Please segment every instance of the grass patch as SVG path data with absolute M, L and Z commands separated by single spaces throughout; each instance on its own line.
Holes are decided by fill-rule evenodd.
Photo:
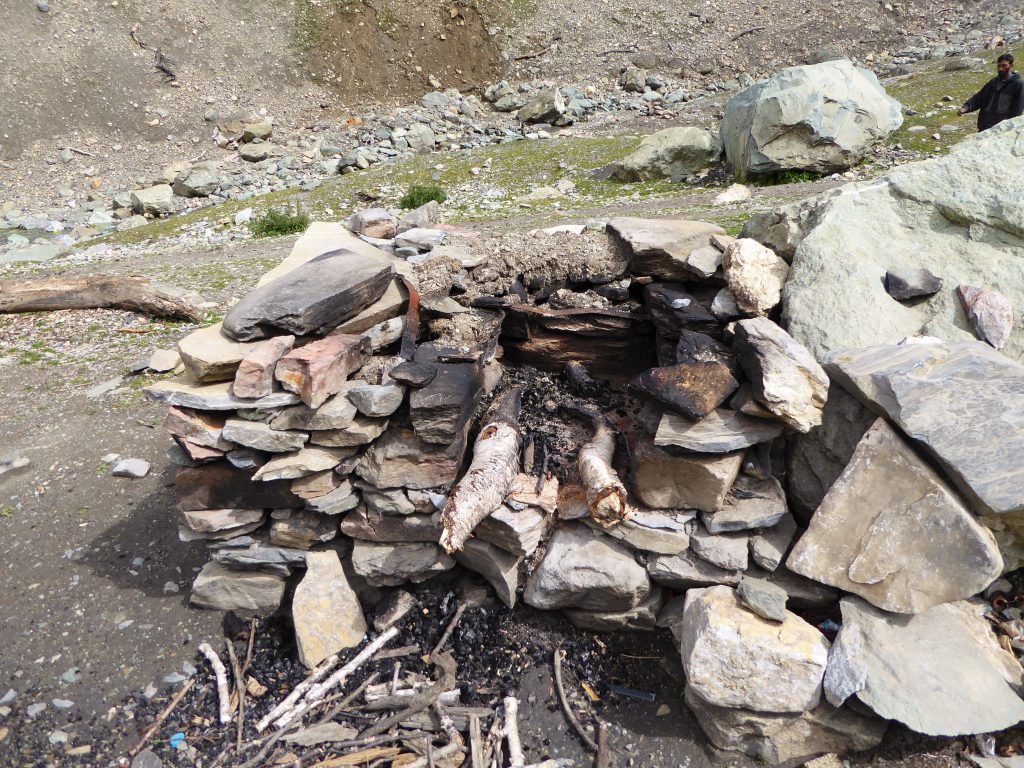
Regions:
M 13 505 L 5 505 L 0 507 L 0 518 L 9 518 L 13 516 L 15 509 Z
M 409 186 L 406 192 L 399 201 L 399 205 L 404 209 L 413 209 L 418 208 L 432 201 L 439 203 L 444 203 L 447 199 L 447 195 L 440 186 L 414 184 Z
M 310 218 L 308 214 L 302 212 L 297 203 L 293 212 L 272 209 L 268 210 L 262 215 L 252 219 L 249 225 L 254 236 L 258 238 L 288 235 L 304 232 L 310 224 Z

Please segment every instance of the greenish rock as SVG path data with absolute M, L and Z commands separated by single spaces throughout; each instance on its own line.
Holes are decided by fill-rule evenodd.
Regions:
M 722 152 L 721 140 L 717 134 L 707 130 L 693 127 L 667 128 L 645 137 L 635 151 L 614 165 L 614 177 L 622 181 L 636 182 L 662 178 L 681 178 L 718 162 Z

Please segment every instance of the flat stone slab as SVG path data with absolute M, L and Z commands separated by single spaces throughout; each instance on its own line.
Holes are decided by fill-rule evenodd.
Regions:
M 703 525 L 699 525 L 691 536 L 690 549 L 696 556 L 720 568 L 733 571 L 746 569 L 749 555 L 748 546 L 748 536 L 745 532 L 733 533 L 712 534 Z
M 276 279 L 253 290 L 229 310 L 223 321 L 224 332 L 231 338 L 242 341 L 250 341 L 280 332 L 301 336 L 326 333 L 356 315 L 381 298 L 393 278 L 392 262 L 383 256 L 375 259 L 346 247 L 316 257 Z
M 295 337 L 290 335 L 274 337 L 260 344 L 241 361 L 235 374 L 232 392 L 239 397 L 254 399 L 268 396 L 273 393 L 275 381 L 274 375 L 278 361 L 294 347 Z
M 189 528 L 200 533 L 214 533 L 226 530 L 236 529 L 250 525 L 262 523 L 265 518 L 265 511 L 261 509 L 222 509 L 218 510 L 192 510 L 183 512 L 184 519 Z
M 365 636 L 367 627 L 357 596 L 348 583 L 336 551 L 328 550 L 320 552 L 309 552 L 306 557 L 306 572 L 296 588 L 292 603 L 292 614 L 300 662 L 308 668 L 314 667 L 325 659 L 343 649 L 357 646 Z
M 350 448 L 328 448 L 312 446 L 293 452 L 274 457 L 265 464 L 254 474 L 253 479 L 258 481 L 291 480 L 334 468 L 345 459 L 354 455 L 355 450 Z
M 779 522 L 788 515 L 788 511 L 785 494 L 780 484 L 772 477 L 762 480 L 741 473 L 737 478 L 730 490 L 721 509 L 713 513 L 702 513 L 701 519 L 708 532 L 714 534 L 769 528 Z
M 686 260 L 694 250 L 711 244 L 711 235 L 726 233 L 719 225 L 696 221 L 673 219 L 664 220 L 629 217 L 618 217 L 608 221 L 607 228 L 626 248 L 630 260 L 631 270 L 634 274 L 652 276 L 659 279 L 678 280 L 692 279 L 695 275 Z
M 222 431 L 226 420 L 220 415 L 178 408 L 173 406 L 169 408 L 163 424 L 165 430 L 173 436 L 186 440 L 193 444 L 221 451 L 226 451 L 235 447 L 232 442 L 223 438 Z
M 716 455 L 675 455 L 642 440 L 634 448 L 634 467 L 633 490 L 639 500 L 649 507 L 657 509 L 679 509 L 686 508 L 712 512 L 720 508 L 740 469 L 743 456 L 741 452 Z
M 830 703 L 838 706 L 853 694 L 881 717 L 897 720 L 918 733 L 941 736 L 988 733 L 1008 728 L 1024 720 L 1024 702 L 1019 693 L 1024 683 L 1024 672 L 1015 657 L 1000 646 L 984 614 L 985 606 L 978 602 L 961 601 L 939 605 L 912 616 L 893 616 L 854 596 L 841 600 L 842 628 L 837 636 L 825 678 L 825 691 Z
M 356 382 L 348 382 L 338 393 L 316 408 L 312 408 L 304 404 L 282 410 L 271 422 L 272 428 L 279 430 L 288 430 L 292 429 L 318 431 L 345 429 L 352 424 L 357 414 L 357 409 L 345 395 L 348 386 L 354 386 Z
M 149 399 L 171 405 L 199 410 L 216 411 L 250 409 L 269 410 L 299 403 L 299 396 L 289 392 L 275 393 L 267 397 L 254 400 L 238 398 L 231 393 L 231 382 L 226 381 L 212 384 L 193 384 L 183 380 L 169 380 L 158 382 L 142 390 Z
M 934 295 L 942 289 L 944 281 L 925 268 L 904 267 L 887 270 L 885 277 L 885 287 L 888 294 L 898 301 L 906 301 L 911 299 Z
M 740 450 L 759 443 L 770 442 L 782 434 L 785 428 L 779 423 L 756 418 L 731 410 L 715 409 L 699 420 L 693 421 L 671 412 L 665 412 L 660 420 L 654 442 L 656 446 L 673 446 L 700 453 L 726 453 Z
M 338 536 L 337 524 L 329 517 L 304 511 L 281 510 L 272 512 L 273 521 L 269 530 L 269 541 L 272 546 L 307 550 L 318 544 L 330 541 Z
M 548 516 L 535 507 L 527 507 L 518 511 L 502 504 L 496 511 L 482 521 L 473 532 L 474 536 L 492 544 L 507 552 L 520 556 L 528 556 L 534 552 L 548 529 L 550 523 Z
M 480 367 L 473 364 L 438 364 L 436 376 L 426 385 L 410 392 L 409 403 L 410 417 L 414 431 L 420 439 L 430 443 L 450 444 L 463 434 L 483 392 L 483 375 Z
M 303 506 L 303 500 L 291 492 L 290 484 L 286 482 L 254 482 L 252 473 L 234 468 L 226 462 L 217 462 L 197 468 L 181 468 L 174 480 L 179 507 L 182 511 L 239 508 L 246 509 L 269 508 L 295 508 Z
M 588 525 L 610 537 L 620 541 L 634 549 L 661 554 L 673 555 L 686 551 L 690 544 L 690 536 L 693 530 L 695 513 L 687 512 L 633 508 L 629 517 L 608 529 L 601 528 L 589 517 L 582 518 Z
M 310 433 L 310 442 L 315 445 L 330 447 L 355 447 L 369 444 L 378 438 L 387 428 L 389 424 L 387 419 L 368 418 L 358 414 L 349 426 L 341 429 L 324 431 L 315 431 Z
M 707 587 L 717 585 L 737 585 L 742 575 L 738 571 L 722 569 L 698 557 L 693 552 L 687 551 L 674 555 L 654 555 L 648 559 L 647 570 L 653 581 L 670 588 L 682 591 L 697 587 Z
M 509 608 L 513 608 L 517 601 L 517 590 L 519 575 L 519 568 L 522 558 L 501 549 L 479 538 L 470 538 L 465 543 L 462 549 L 453 554 L 458 564 L 483 576 L 493 587 L 498 598 Z
M 885 421 L 879 418 L 862 438 L 849 464 L 830 489 L 786 562 L 792 571 L 858 595 L 882 609 L 898 613 L 917 613 L 939 604 L 965 599 L 983 590 L 1003 572 L 1003 561 L 992 533 L 978 523 L 945 482 Z
M 880 345 L 857 350 L 838 350 L 828 356 L 826 366 L 833 377 L 874 411 L 889 418 L 940 463 L 949 478 L 982 514 L 1024 513 L 1024 419 L 1024 367 L 980 342 L 927 344 Z
M 309 433 L 297 431 L 286 431 L 273 429 L 269 424 L 237 418 L 228 418 L 225 423 L 222 432 L 224 439 L 249 448 L 270 453 L 284 453 L 301 449 L 309 439 Z
M 224 611 L 234 611 L 242 616 L 269 615 L 279 608 L 284 597 L 287 577 L 276 571 L 260 570 L 237 570 L 216 562 L 208 562 L 202 569 L 194 582 L 190 599 L 192 605 Z
M 346 515 L 340 525 L 340 531 L 351 538 L 386 543 L 417 542 L 438 542 L 441 535 L 441 528 L 432 515 L 419 515 L 415 514 L 392 516 L 386 516 L 368 512 L 365 506 L 361 506 Z
M 206 383 L 233 380 L 242 360 L 258 347 L 256 343 L 238 341 L 227 336 L 222 332 L 222 324 L 218 323 L 194 331 L 179 341 L 177 346 L 178 352 L 189 376 L 197 382 Z
M 424 442 L 410 429 L 392 426 L 367 449 L 355 471 L 366 482 L 378 488 L 395 488 L 402 487 L 420 489 L 449 486 L 455 482 L 460 466 L 465 444 L 461 442 L 450 447 Z
M 397 586 L 409 582 L 418 583 L 454 567 L 456 562 L 439 546 L 431 543 L 415 543 L 387 544 L 355 540 L 351 560 L 354 571 L 373 586 Z

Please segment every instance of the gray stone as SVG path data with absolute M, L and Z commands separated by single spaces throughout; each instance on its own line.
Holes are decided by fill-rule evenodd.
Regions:
M 703 222 L 677 219 L 663 220 L 623 217 L 611 219 L 607 225 L 608 231 L 615 236 L 629 258 L 631 270 L 635 275 L 646 275 L 665 280 L 681 280 L 692 279 L 693 271 L 686 261 L 694 250 L 710 244 L 712 235 L 726 233 L 719 225 Z
M 601 528 L 588 516 L 583 519 L 587 524 L 634 549 L 661 554 L 673 555 L 685 552 L 689 547 L 695 513 L 663 510 L 648 510 L 634 507 L 631 516 L 608 529 Z
M 808 759 L 824 753 L 844 754 L 872 749 L 880 744 L 888 724 L 883 720 L 857 713 L 848 708 L 835 708 L 826 702 L 805 713 L 771 713 L 711 705 L 702 699 L 687 685 L 684 696 L 686 704 L 696 718 L 702 730 L 714 746 L 720 749 L 740 752 L 772 766 L 791 768 L 805 764 Z
M 419 153 L 425 153 L 433 151 L 436 143 L 436 135 L 429 125 L 418 122 L 410 126 L 406 135 L 405 139 L 413 151 Z
M 897 267 L 887 271 L 885 275 L 885 288 L 889 295 L 898 301 L 904 301 L 934 295 L 943 289 L 943 280 L 926 269 L 910 267 Z
M 318 544 L 330 541 L 338 535 L 337 524 L 332 518 L 310 512 L 291 510 L 280 510 L 272 513 L 273 521 L 269 530 L 269 540 L 272 546 L 306 550 Z
M 214 550 L 213 561 L 228 567 L 241 569 L 262 568 L 269 572 L 285 576 L 289 574 L 292 567 L 304 567 L 307 552 L 303 549 L 273 546 L 263 543 L 262 539 L 256 541 L 251 537 L 241 537 L 244 545 L 230 541 L 223 543 L 222 548 Z
M 854 66 L 850 61 L 833 61 L 825 63 L 787 68 L 738 92 L 727 104 L 721 126 L 722 139 L 727 158 L 738 178 L 790 169 L 799 169 L 827 173 L 846 169 L 856 164 L 873 146 L 901 126 L 901 104 L 888 96 L 871 71 Z
M 674 455 L 647 442 L 641 442 L 634 446 L 633 483 L 634 493 L 646 506 L 657 509 L 696 509 L 711 512 L 721 508 L 728 492 L 739 472 L 743 456 L 741 452 L 715 455 Z
M 189 375 L 194 381 L 203 383 L 233 380 L 243 359 L 258 350 L 259 344 L 235 341 L 223 334 L 221 322 L 195 331 L 178 341 L 177 349 Z
M 709 533 L 703 525 L 699 525 L 691 536 L 690 547 L 692 552 L 700 558 L 724 570 L 745 570 L 748 563 L 748 537 L 747 533 L 713 534 Z
M 300 430 L 321 431 L 343 429 L 351 426 L 357 414 L 356 406 L 345 396 L 350 385 L 342 387 L 339 393 L 335 395 L 316 408 L 311 408 L 305 404 L 282 410 L 271 422 L 271 428 L 278 430 Z
M 722 260 L 725 279 L 740 311 L 748 315 L 766 315 L 779 303 L 789 270 L 788 264 L 770 249 L 749 238 L 740 238 L 731 243 L 725 251 Z
M 277 571 L 259 570 L 236 570 L 217 562 L 208 562 L 201 570 L 193 585 L 190 603 L 197 606 L 235 612 L 241 615 L 270 615 L 280 607 L 285 591 L 286 578 Z
M 310 669 L 342 649 L 356 647 L 365 637 L 367 626 L 358 598 L 348 582 L 336 551 L 309 552 L 306 557 L 306 571 L 294 594 L 291 610 L 300 662 Z
M 550 525 L 549 517 L 536 507 L 530 507 L 517 511 L 503 504 L 474 529 L 473 534 L 477 537 L 515 555 L 526 556 L 533 554 Z
M 198 533 L 215 533 L 225 531 L 233 531 L 243 527 L 262 524 L 265 517 L 264 509 L 214 509 L 212 510 L 188 510 L 182 512 L 185 522 L 189 528 Z
M 679 127 L 660 130 L 644 137 L 640 144 L 631 154 L 614 164 L 614 174 L 617 179 L 627 182 L 644 181 L 661 178 L 682 178 L 716 163 L 722 152 L 721 141 L 717 133 L 694 127 Z
M 366 482 L 378 488 L 394 488 L 401 487 L 420 489 L 449 486 L 455 482 L 460 466 L 465 444 L 463 439 L 450 446 L 445 446 L 424 442 L 409 429 L 393 425 L 367 449 L 355 471 Z
M 637 631 L 652 631 L 656 628 L 658 615 L 664 600 L 663 591 L 655 584 L 647 598 L 634 608 L 623 611 L 597 611 L 577 609 L 566 609 L 564 613 L 567 619 L 578 628 L 596 632 Z
M 396 237 L 395 243 L 397 247 L 413 248 L 421 253 L 428 252 L 444 244 L 448 237 L 448 231 L 440 229 L 416 227 L 405 231 Z
M 825 691 L 830 703 L 838 706 L 852 694 L 882 717 L 900 721 L 916 732 L 940 737 L 1000 731 L 1024 720 L 1024 702 L 1018 694 L 1024 684 L 1024 674 L 1016 658 L 1001 647 L 983 614 L 987 607 L 981 603 L 961 601 L 939 605 L 912 616 L 894 616 L 852 596 L 841 601 L 842 626 L 832 651 L 825 679 Z
M 261 466 L 253 476 L 254 480 L 268 481 L 299 478 L 336 467 L 341 462 L 355 453 L 354 449 L 344 448 L 307 447 L 298 451 L 274 457 Z
M 151 370 L 158 373 L 164 373 L 172 371 L 182 363 L 180 355 L 176 350 L 155 350 L 149 359 L 147 367 Z
M 752 391 L 756 400 L 798 432 L 806 432 L 821 423 L 822 411 L 828 392 L 828 377 L 809 351 L 778 326 L 765 317 L 737 321 L 735 342 L 741 365 L 751 381 Z
M 624 611 L 635 607 L 648 597 L 651 587 L 645 568 L 637 563 L 628 549 L 579 523 L 571 523 L 556 530 L 549 540 L 547 550 L 543 560 L 528 577 L 523 598 L 526 603 L 536 608 L 547 610 L 557 608 L 579 608 L 597 611 Z
M 701 520 L 709 533 L 715 534 L 771 527 L 788 515 L 785 494 L 780 484 L 773 477 L 763 480 L 742 474 L 737 477 L 722 507 L 714 513 L 702 513 Z
M 961 284 L 957 289 L 958 294 L 977 337 L 998 350 L 1003 349 L 1010 337 L 1013 326 L 1013 305 L 1009 298 L 996 291 Z
M 170 215 L 174 212 L 173 193 L 172 187 L 167 184 L 159 184 L 147 189 L 132 191 L 131 196 L 131 204 L 136 213 L 157 217 Z
M 239 146 L 238 151 L 239 158 L 245 161 L 254 163 L 263 161 L 274 155 L 276 155 L 281 151 L 278 147 L 270 143 L 264 142 L 259 143 L 246 143 Z
M 787 594 L 784 589 L 774 583 L 744 575 L 737 586 L 737 593 L 744 606 L 763 618 L 780 623 L 785 621 L 787 615 L 786 608 Z
M 341 533 L 355 539 L 385 543 L 420 542 L 438 542 L 441 535 L 441 528 L 438 521 L 434 516 L 417 514 L 390 516 L 383 516 L 378 513 L 368 511 L 366 507 L 361 506 L 345 516 L 340 525 Z
M 415 228 L 430 228 L 439 221 L 439 205 L 437 201 L 432 200 L 427 203 L 413 210 L 403 213 L 399 218 L 397 224 L 397 233 L 401 234 Z
M 348 228 L 357 234 L 378 239 L 392 239 L 396 233 L 397 220 L 384 208 L 372 208 L 359 211 L 351 216 L 348 221 Z
M 306 500 L 306 509 L 321 515 L 335 516 L 356 508 L 360 501 L 360 494 L 353 492 L 351 483 L 345 482 L 333 491 L 325 495 Z
M 347 397 L 363 415 L 373 418 L 383 418 L 391 415 L 400 407 L 404 399 L 405 388 L 391 384 L 379 385 L 363 384 L 357 386 L 353 386 L 347 390 Z
M 797 530 L 796 522 L 792 516 L 787 514 L 773 527 L 752 532 L 748 541 L 751 557 L 758 566 L 770 572 L 775 571 L 787 555 Z
M 133 759 L 131 764 L 131 768 L 163 768 L 163 763 L 157 755 L 148 748 L 146 748 L 137 754 Z
M 940 477 L 881 418 L 864 435 L 849 465 L 831 488 L 786 562 L 792 571 L 858 595 L 882 609 L 898 613 L 917 613 L 939 604 L 969 597 L 983 590 L 1003 572 L 1003 562 L 991 532 L 978 523 Z
M 309 433 L 297 431 L 286 431 L 274 429 L 268 424 L 236 418 L 228 418 L 225 423 L 222 432 L 223 439 L 257 450 L 272 453 L 283 453 L 301 449 L 309 439 Z
M 171 186 L 174 194 L 185 198 L 207 197 L 216 192 L 222 183 L 215 164 L 201 164 L 190 168 L 178 174 L 174 179 Z
M 455 559 L 458 564 L 481 575 L 492 585 L 499 600 L 510 608 L 515 606 L 517 599 L 517 590 L 519 575 L 519 568 L 522 558 L 501 549 L 479 538 L 474 537 L 467 540 L 462 549 L 454 554 Z
M 151 466 L 149 462 L 141 459 L 130 458 L 128 459 L 122 459 L 115 464 L 111 470 L 111 475 L 117 477 L 125 477 L 137 479 L 144 477 L 149 473 Z
M 696 587 L 705 587 L 722 584 L 729 585 L 739 584 L 740 572 L 722 569 L 698 557 L 692 552 L 682 552 L 676 555 L 654 555 L 648 561 L 647 571 L 654 581 L 670 588 L 683 591 Z
M 520 108 L 517 116 L 520 122 L 527 123 L 553 123 L 566 112 L 566 106 L 563 96 L 558 88 L 550 88 L 542 91 Z
M 326 431 L 316 431 L 311 433 L 310 442 L 315 445 L 330 447 L 354 447 L 369 444 L 378 438 L 388 428 L 388 421 L 384 419 L 371 419 L 358 414 L 350 425 L 342 429 Z
M 725 586 L 688 590 L 680 630 L 681 636 L 680 649 L 688 686 L 704 701 L 720 706 L 748 709 L 762 712 L 797 713 L 815 709 L 821 700 L 822 682 L 829 651 L 829 643 L 815 628 L 793 613 L 788 613 L 781 624 L 768 621 L 744 609 L 735 589 Z
M 223 321 L 224 333 L 236 340 L 247 341 L 270 335 L 276 328 L 296 336 L 327 332 L 365 309 L 380 298 L 392 281 L 393 267 L 386 257 L 373 258 L 351 249 L 343 248 L 316 257 L 251 292 L 229 310 Z
M 366 505 L 369 512 L 381 515 L 407 515 L 415 513 L 417 509 L 403 489 L 385 490 L 366 488 L 362 492 L 362 498 Z
M 396 586 L 408 582 L 419 583 L 454 567 L 455 561 L 442 550 L 438 545 L 430 543 L 415 543 L 387 544 L 355 540 L 351 560 L 354 571 L 373 586 Z
M 256 400 L 248 400 L 235 397 L 231 392 L 231 382 L 200 385 L 192 384 L 185 380 L 170 380 L 158 382 L 142 389 L 146 396 L 153 400 L 180 407 L 211 411 L 220 411 L 253 408 L 265 410 L 296 404 L 300 398 L 291 392 L 281 392 Z

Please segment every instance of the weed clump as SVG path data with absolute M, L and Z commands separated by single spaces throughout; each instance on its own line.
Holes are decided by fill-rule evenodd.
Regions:
M 254 236 L 258 238 L 286 235 L 304 232 L 310 224 L 309 216 L 296 207 L 295 212 L 273 210 L 269 210 L 264 214 L 251 220 L 249 226 Z
M 447 199 L 447 195 L 441 187 L 428 185 L 413 184 L 407 190 L 404 196 L 400 199 L 399 204 L 403 209 L 412 209 L 417 208 L 429 202 L 434 201 L 442 203 Z

